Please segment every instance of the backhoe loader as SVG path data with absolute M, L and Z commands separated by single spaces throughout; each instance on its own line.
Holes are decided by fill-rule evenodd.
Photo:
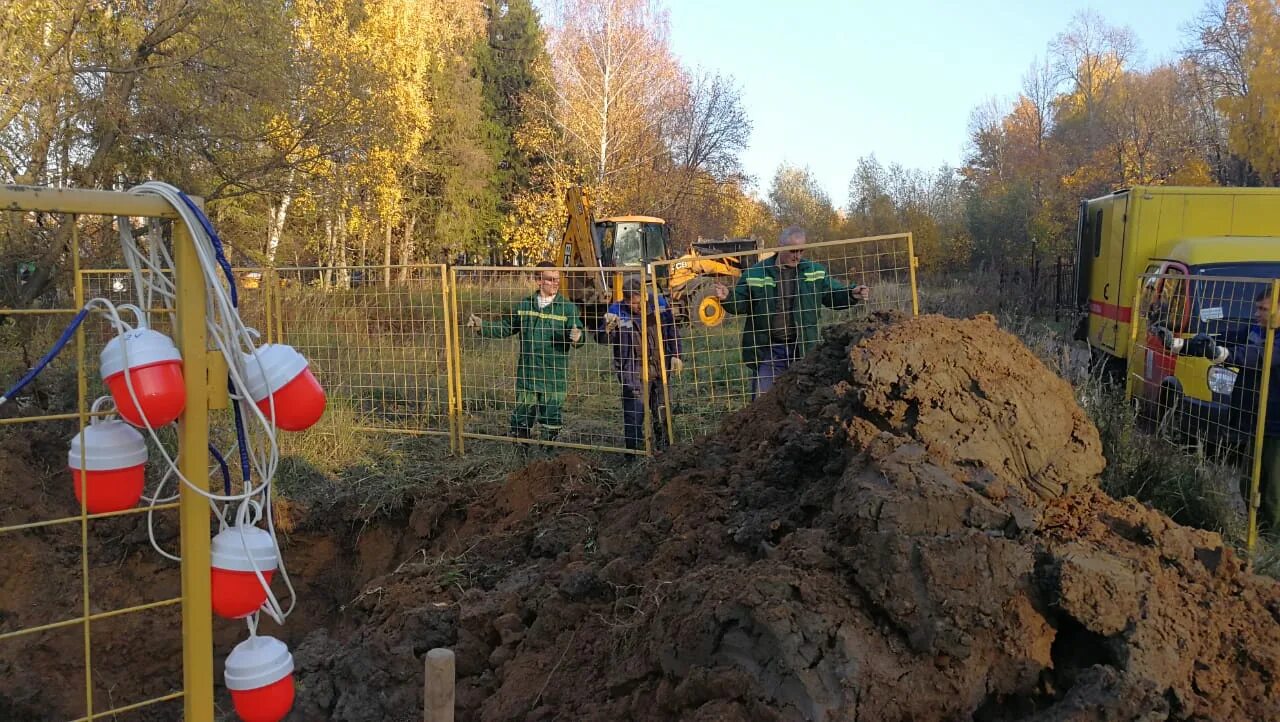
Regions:
M 567 218 L 557 259 L 558 265 L 568 268 L 600 269 L 568 271 L 564 273 L 565 294 L 581 307 L 589 323 L 599 319 L 610 302 L 620 300 L 625 270 L 606 270 L 644 267 L 656 275 L 659 288 L 670 297 L 678 319 L 695 320 L 707 326 L 718 326 L 723 320 L 725 313 L 714 293 L 714 283 L 732 284 L 741 273 L 736 258 L 707 258 L 703 256 L 754 249 L 756 244 L 750 239 L 729 241 L 700 241 L 673 264 L 657 263 L 671 258 L 671 242 L 668 227 L 663 219 L 651 216 L 631 215 L 595 219 L 588 192 L 580 186 L 572 186 L 566 192 Z

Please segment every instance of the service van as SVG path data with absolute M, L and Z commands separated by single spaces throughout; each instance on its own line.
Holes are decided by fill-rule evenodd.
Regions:
M 1210 424 L 1229 415 L 1232 397 L 1241 398 L 1236 383 L 1241 369 L 1215 368 L 1207 360 L 1165 352 L 1152 327 L 1157 324 L 1184 338 L 1205 332 L 1225 342 L 1232 331 L 1251 325 L 1255 298 L 1273 279 L 1280 278 L 1280 188 L 1137 186 L 1081 202 L 1077 237 L 1076 300 L 1082 314 L 1076 338 L 1088 341 L 1094 365 L 1114 378 L 1126 377 L 1129 394 L 1166 408 L 1177 408 Z

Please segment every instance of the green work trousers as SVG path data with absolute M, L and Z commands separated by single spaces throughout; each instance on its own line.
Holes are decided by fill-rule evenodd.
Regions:
M 535 423 L 540 424 L 540 435 L 543 440 L 554 440 L 562 428 L 562 408 L 567 394 L 563 392 L 545 391 L 536 391 L 517 388 L 516 393 L 516 404 L 510 419 L 511 435 L 520 438 L 531 438 L 531 429 Z

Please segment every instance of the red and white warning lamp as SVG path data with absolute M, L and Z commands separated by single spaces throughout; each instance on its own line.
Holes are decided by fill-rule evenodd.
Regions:
M 288 431 L 300 431 L 308 428 L 318 421 L 323 414 L 326 403 L 325 392 L 311 371 L 306 358 L 291 346 L 283 344 L 266 344 L 245 355 L 246 381 L 251 398 L 266 417 L 272 420 L 272 406 L 274 402 L 274 423 L 278 428 Z
M 135 506 L 143 494 L 148 453 L 145 439 L 137 430 L 117 419 L 105 419 L 95 416 L 87 426 L 71 440 L 68 455 L 68 465 L 72 475 L 76 500 L 82 502 L 89 513 L 95 514 L 121 511 Z M 93 409 L 96 413 L 107 397 L 95 401 Z
M 100 354 L 101 375 L 110 390 L 120 416 L 134 426 L 158 428 L 177 420 L 184 408 L 186 399 L 182 368 L 182 360 L 177 348 L 169 337 L 144 325 L 140 322 L 137 328 L 127 329 L 107 343 Z
M 293 675 L 294 663 L 287 646 L 281 641 L 269 636 L 260 636 L 252 633 L 249 638 L 235 646 L 225 662 L 224 680 L 237 714 L 245 722 L 277 722 L 287 715 L 294 702 L 295 688 Z
M 216 615 L 230 619 L 238 619 L 252 615 L 267 601 L 267 589 L 278 567 L 279 551 L 271 534 L 246 520 L 241 524 L 224 528 L 211 541 L 211 574 L 212 608 Z M 255 570 L 264 578 L 260 581 Z

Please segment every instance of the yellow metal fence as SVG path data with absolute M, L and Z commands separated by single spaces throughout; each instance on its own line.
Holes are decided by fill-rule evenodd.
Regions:
M 1247 547 L 1253 549 L 1260 527 L 1276 531 L 1280 517 L 1280 418 L 1268 418 L 1269 406 L 1279 401 L 1271 392 L 1276 312 L 1280 307 L 1280 281 L 1256 278 L 1187 274 L 1176 268 L 1167 272 L 1142 274 L 1133 307 L 1126 391 L 1135 403 L 1140 421 L 1150 429 L 1193 452 L 1197 463 L 1213 464 L 1215 476 L 1237 488 L 1222 490 L 1229 495 L 1238 491 L 1248 513 Z
M 460 436 L 464 439 L 511 440 L 521 443 L 644 453 L 652 448 L 653 417 L 656 412 L 638 386 L 648 382 L 648 331 L 653 325 L 620 321 L 626 328 L 603 329 L 603 318 L 593 318 L 592 309 L 563 299 L 541 306 L 539 297 L 554 298 L 574 274 L 597 274 L 608 280 L 620 275 L 634 279 L 637 289 L 645 290 L 647 277 L 645 268 L 540 268 L 458 267 L 452 273 L 456 311 L 458 347 L 457 382 Z M 633 354 L 634 361 L 625 362 L 633 381 L 624 383 L 618 362 L 621 354 Z M 626 397 L 631 396 L 634 419 L 625 418 Z M 634 327 L 637 333 L 622 337 Z
M 919 312 L 911 234 L 894 235 L 767 248 L 753 251 L 698 256 L 699 260 L 732 269 L 729 275 L 705 275 L 680 285 L 680 270 L 694 261 L 686 257 L 654 265 L 655 291 L 668 279 L 667 292 L 687 322 L 678 326 L 680 353 L 678 363 L 665 362 L 666 393 L 669 399 L 667 419 L 673 438 L 683 441 L 715 429 L 724 415 L 746 405 L 820 340 L 822 328 L 879 311 L 896 311 L 913 315 Z M 773 315 L 779 308 L 791 311 L 780 319 Z
M 644 268 L 554 268 L 554 288 L 565 297 L 589 275 L 601 276 L 617 296 L 624 278 L 636 279 L 650 299 L 648 316 L 663 322 L 637 325 L 641 333 L 656 332 L 630 363 L 603 326 L 602 304 L 571 303 L 567 307 L 581 325 L 581 338 L 565 342 L 564 368 L 555 373 L 557 389 L 539 391 L 544 379 L 530 379 L 528 370 L 547 360 L 541 356 L 521 363 L 522 353 L 530 353 L 519 320 L 562 322 L 532 305 L 548 268 L 432 265 L 262 269 L 256 273 L 269 290 L 274 336 L 305 354 L 329 393 L 330 406 L 314 433 L 342 434 L 354 430 L 449 437 L 453 450 L 462 453 L 468 440 L 510 442 L 528 446 L 569 447 L 638 454 L 709 431 L 723 415 L 750 402 L 756 373 L 746 362 L 756 350 L 742 332 L 748 323 L 767 323 L 753 303 L 767 302 L 742 275 L 758 263 L 748 276 L 774 273 L 775 247 L 745 252 L 701 256 L 729 270 L 729 275 L 702 274 L 694 284 L 677 283 L 679 259 Z M 828 325 L 882 310 L 918 313 L 911 234 L 797 245 L 799 284 L 782 303 L 813 303 L 805 311 L 807 339 L 815 340 Z M 788 360 L 794 360 L 812 344 L 795 344 Z M 620 372 L 624 368 L 645 373 L 644 381 Z M 660 341 L 664 353 L 649 357 Z

